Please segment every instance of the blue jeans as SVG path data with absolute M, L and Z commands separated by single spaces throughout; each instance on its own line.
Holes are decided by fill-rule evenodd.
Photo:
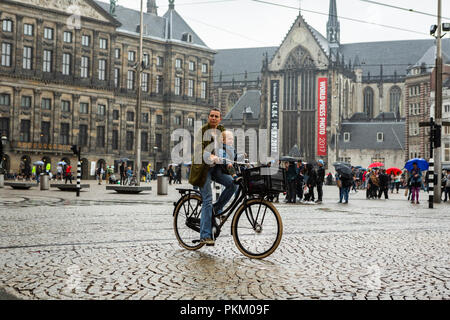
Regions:
M 229 175 L 223 173 L 220 166 L 215 166 L 209 169 L 206 181 L 203 187 L 200 187 L 200 191 L 203 201 L 201 210 L 200 233 L 200 238 L 204 239 L 208 238 L 212 239 L 212 193 L 211 182 L 216 181 L 217 183 L 222 184 L 225 188 L 214 205 L 217 213 L 221 213 L 224 207 L 228 202 L 236 191 L 237 187 L 233 182 L 233 178 Z
M 348 202 L 349 193 L 350 189 L 350 187 L 343 187 L 339 188 L 340 193 L 339 198 L 340 196 L 340 201 L 341 203 L 344 198 L 345 203 L 346 202 Z

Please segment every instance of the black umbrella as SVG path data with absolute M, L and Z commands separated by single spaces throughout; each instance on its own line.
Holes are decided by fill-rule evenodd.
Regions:
M 293 162 L 297 161 L 297 159 L 293 157 L 289 156 L 283 156 L 278 160 L 282 161 Z
M 338 173 L 342 175 L 350 176 L 352 175 L 352 171 L 350 166 L 348 163 L 338 162 L 334 162 L 333 165 Z
M 450 165 L 444 165 L 443 167 L 442 165 L 442 170 L 450 170 Z

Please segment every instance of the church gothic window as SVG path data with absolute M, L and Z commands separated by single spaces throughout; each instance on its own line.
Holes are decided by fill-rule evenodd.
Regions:
M 373 116 L 374 100 L 374 96 L 373 89 L 369 87 L 366 87 L 364 90 L 364 113 L 366 113 L 369 118 L 372 118 Z
M 303 67 L 308 66 L 312 67 L 314 66 L 314 62 L 308 52 L 300 46 L 298 46 L 298 47 L 291 51 L 291 52 L 285 64 L 285 69 L 295 69 L 299 67 Z
M 394 112 L 396 115 L 399 111 L 401 98 L 401 89 L 397 86 L 395 86 L 391 88 L 390 93 L 390 112 Z

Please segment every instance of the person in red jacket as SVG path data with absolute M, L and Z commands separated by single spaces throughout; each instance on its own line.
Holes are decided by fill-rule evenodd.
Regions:
M 70 184 L 72 184 L 72 172 L 71 174 L 72 165 L 71 167 L 70 165 L 66 167 L 65 174 L 65 184 L 67 184 L 67 180 L 69 179 L 70 180 Z

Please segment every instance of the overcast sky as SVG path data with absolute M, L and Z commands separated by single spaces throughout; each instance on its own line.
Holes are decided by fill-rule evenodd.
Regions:
M 279 46 L 298 14 L 298 10 L 256 2 L 251 0 L 175 0 L 175 8 L 192 28 L 209 47 L 216 49 L 269 46 Z M 437 23 L 438 18 L 370 3 L 363 0 L 337 0 L 337 7 L 341 28 L 341 43 L 369 42 L 376 41 L 416 39 L 430 39 L 429 32 L 430 25 Z M 328 18 L 329 0 L 264 0 L 268 2 L 297 8 L 301 7 L 303 16 L 308 23 L 324 35 Z M 405 8 L 430 14 L 437 15 L 437 0 L 372 0 L 393 6 Z M 442 8 L 443 22 L 450 22 L 450 10 L 450 0 L 442 0 Z M 138 10 L 140 9 L 140 0 L 119 0 L 117 4 Z M 158 14 L 162 15 L 168 10 L 168 0 L 157 0 Z M 374 24 L 380 24 L 412 31 L 411 32 L 379 26 Z M 373 24 L 362 23 L 345 19 L 346 18 L 362 20 Z M 144 12 L 148 1 L 144 0 Z

